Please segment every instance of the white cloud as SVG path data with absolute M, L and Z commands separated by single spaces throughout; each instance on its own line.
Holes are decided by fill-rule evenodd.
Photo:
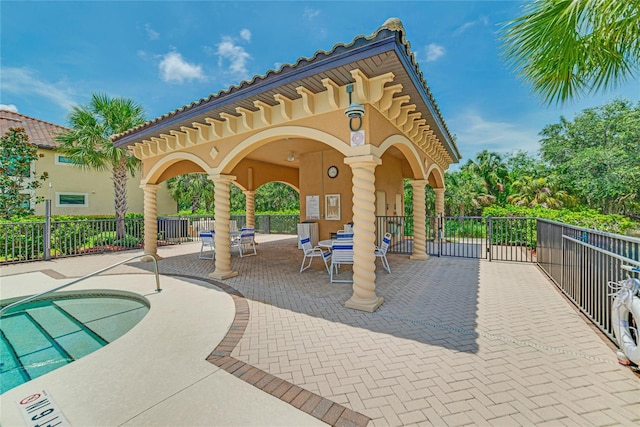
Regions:
M 39 79 L 37 73 L 32 70 L 27 68 L 8 67 L 2 69 L 2 78 L 0 81 L 0 91 L 6 93 L 12 93 L 17 95 L 38 96 L 46 99 L 66 109 L 70 109 L 76 103 L 72 96 L 72 90 L 68 84 L 47 82 Z
M 147 33 L 149 40 L 156 40 L 158 39 L 160 35 L 157 31 L 153 30 L 150 24 L 145 24 L 145 29 Z
M 159 68 L 161 79 L 166 82 L 183 83 L 186 79 L 187 81 L 196 79 L 204 81 L 205 77 L 202 70 L 202 66 L 186 62 L 180 53 L 173 51 L 163 56 L 159 64 Z
M 456 134 L 458 148 L 466 159 L 472 158 L 480 151 L 485 149 L 503 154 L 515 152 L 519 150 L 525 151 L 535 154 L 539 147 L 539 130 L 521 123 L 512 123 L 493 121 L 484 118 L 478 111 L 469 110 L 447 121 L 451 132 Z
M 16 105 L 12 104 L 0 104 L 0 110 L 8 111 L 16 113 L 18 113 L 18 109 Z
M 251 31 L 248 29 L 242 29 L 240 33 L 240 37 L 244 40 L 248 42 L 251 40 Z
M 456 29 L 453 33 L 454 36 L 460 35 L 469 29 L 477 25 L 484 26 L 488 26 L 489 22 L 488 18 L 486 16 L 482 16 L 477 19 L 472 21 L 466 22 Z
M 238 45 L 232 37 L 224 36 L 219 44 L 218 43 L 216 52 L 219 57 L 219 65 L 223 66 L 226 60 L 228 63 L 228 71 L 234 74 L 241 79 L 248 79 L 248 74 L 247 64 L 251 57 L 242 46 Z
M 309 7 L 305 8 L 303 15 L 307 20 L 312 20 L 318 16 L 320 15 L 320 10 L 316 9 L 308 8 Z
M 426 46 L 426 61 L 428 62 L 432 62 L 437 60 L 445 54 L 445 49 L 443 46 L 435 44 L 436 43 L 430 43 L 430 44 Z

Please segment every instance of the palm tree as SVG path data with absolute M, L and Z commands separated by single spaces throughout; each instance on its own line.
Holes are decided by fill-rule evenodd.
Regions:
M 533 85 L 534 89 L 548 103 L 565 101 L 581 93 L 591 93 L 598 90 L 611 88 L 631 77 L 640 70 L 640 0 L 534 0 L 525 5 L 523 15 L 506 23 L 501 32 L 504 53 L 508 62 L 523 79 Z
M 501 156 L 497 153 L 484 150 L 476 155 L 475 161 L 470 161 L 466 164 L 470 172 L 474 173 L 483 179 L 486 194 L 492 196 L 495 200 L 500 199 L 505 193 L 506 185 L 509 179 L 508 169 Z M 502 197 L 503 202 L 505 198 Z
M 492 205 L 495 201 L 495 197 L 487 193 L 483 179 L 478 175 L 471 171 L 467 167 L 463 166 L 460 171 L 453 173 L 445 173 L 445 190 L 445 203 L 451 216 L 452 215 L 464 216 L 470 214 L 476 213 L 483 207 Z
M 212 212 L 214 199 L 214 185 L 212 181 L 208 179 L 207 175 L 200 173 L 192 173 L 174 177 L 168 180 L 168 186 L 171 196 L 183 207 L 187 205 L 190 206 L 191 213 L 195 213 L 199 210 L 204 207 L 205 212 Z
M 140 166 L 140 161 L 136 158 L 126 149 L 114 147 L 110 139 L 111 135 L 121 133 L 145 122 L 143 108 L 129 99 L 121 98 L 111 98 L 104 94 L 93 94 L 91 101 L 88 106 L 74 106 L 68 118 L 70 131 L 60 134 L 55 139 L 61 144 L 59 150 L 71 159 L 75 164 L 87 169 L 96 170 L 111 170 L 114 189 L 114 203 L 116 222 L 116 232 L 117 238 L 125 237 L 124 217 L 127 211 L 127 202 L 126 187 L 129 173 L 133 176 Z
M 506 198 L 508 202 L 517 206 L 526 206 L 531 207 L 540 206 L 545 208 L 556 209 L 562 208 L 565 204 L 570 203 L 572 199 L 566 191 L 562 190 L 554 191 L 548 181 L 546 177 L 535 178 L 526 175 L 512 183 L 512 188 L 513 194 Z

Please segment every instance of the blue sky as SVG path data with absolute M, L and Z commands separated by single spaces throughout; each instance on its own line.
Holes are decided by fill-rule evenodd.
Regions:
M 636 102 L 640 100 L 640 80 L 636 79 L 606 93 L 586 97 L 561 106 L 547 106 L 532 94 L 530 88 L 515 77 L 501 58 L 496 33 L 501 23 L 518 16 L 523 3 L 519 1 L 342 1 L 338 2 L 256 1 L 219 2 L 215 1 L 42 1 L 38 2 L 2 0 L 0 7 L 1 48 L 0 53 L 0 107 L 64 126 L 71 106 L 87 103 L 94 92 L 130 98 L 144 106 L 148 120 L 154 118 L 287 63 L 294 63 L 299 57 L 310 57 L 318 50 L 329 50 L 338 42 L 350 42 L 356 35 L 370 35 L 389 17 L 400 17 L 423 73 L 463 156 L 462 164 L 484 148 L 502 153 L 524 150 L 535 154 L 538 147 L 538 134 L 545 125 L 557 122 L 562 114 L 569 119 L 585 108 L 601 105 L 617 97 L 623 97 Z

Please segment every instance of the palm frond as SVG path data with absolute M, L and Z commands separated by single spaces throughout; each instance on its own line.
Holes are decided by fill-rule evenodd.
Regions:
M 636 74 L 640 68 L 640 0 L 535 0 L 525 5 L 523 15 L 504 24 L 500 31 L 503 54 L 508 65 L 525 81 L 531 84 L 534 90 L 548 103 L 560 103 L 577 96 L 611 88 Z

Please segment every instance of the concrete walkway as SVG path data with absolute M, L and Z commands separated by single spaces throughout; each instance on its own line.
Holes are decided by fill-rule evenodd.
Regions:
M 311 396 L 320 396 L 363 417 L 351 420 L 344 417 L 327 422 L 345 425 L 445 425 L 640 425 L 640 379 L 627 368 L 618 365 L 612 345 L 583 319 L 534 265 L 483 261 L 445 257 L 419 262 L 402 255 L 388 255 L 393 273 L 389 274 L 378 265 L 376 292 L 386 300 L 374 314 L 345 309 L 343 304 L 351 295 L 350 284 L 330 284 L 323 264 L 317 259 L 311 269 L 298 274 L 301 257 L 295 238 L 279 236 L 259 236 L 258 257 L 232 257 L 232 267 L 241 274 L 223 282 L 243 295 L 250 311 L 244 330 L 230 349 L 230 358 L 263 377 L 267 374 L 289 384 L 288 391 L 277 398 L 292 409 L 310 407 Z M 132 255 L 119 254 L 77 258 L 2 267 L 2 276 L 47 269 L 68 277 L 79 276 Z M 199 242 L 160 248 L 162 274 L 180 274 L 205 278 L 213 269 L 212 261 L 198 260 Z M 245 425 L 249 422 L 228 405 L 226 414 L 227 425 Z M 199 425 L 199 420 L 186 417 L 179 420 L 164 420 L 166 425 Z M 151 268 L 147 262 L 121 268 L 121 274 Z M 219 386 L 211 382 L 198 392 L 217 395 Z M 199 310 L 199 303 L 177 305 L 187 311 Z M 262 425 L 278 425 L 278 420 L 262 417 Z M 274 397 L 273 390 L 253 388 L 260 393 Z

